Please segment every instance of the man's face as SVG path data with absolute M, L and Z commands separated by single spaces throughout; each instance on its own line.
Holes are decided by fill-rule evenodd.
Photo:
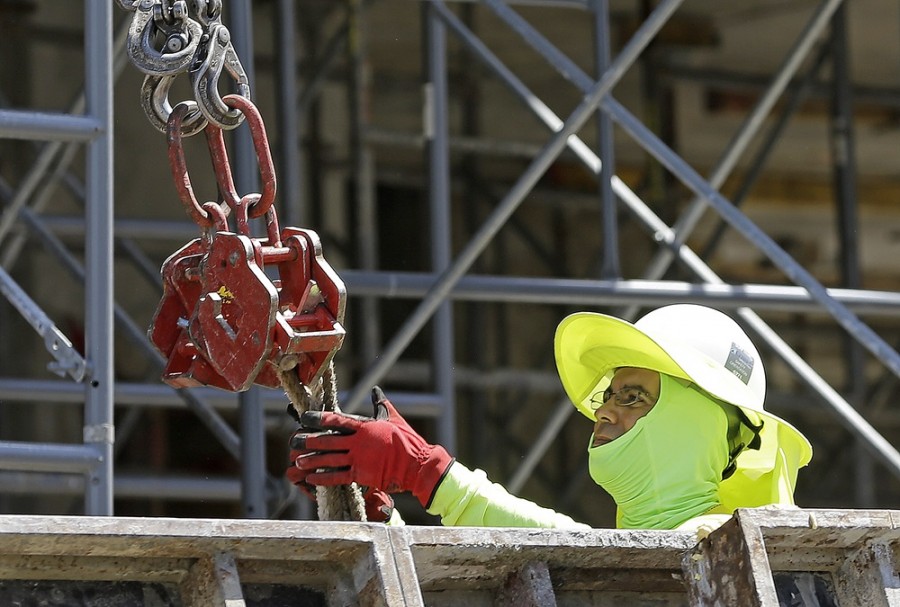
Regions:
M 597 420 L 594 425 L 592 447 L 603 445 L 623 435 L 634 426 L 637 421 L 651 410 L 658 400 L 660 385 L 660 378 L 657 372 L 645 369 L 625 367 L 618 369 L 614 375 L 605 399 L 603 393 L 599 393 L 591 399 L 596 403 L 603 403 L 595 412 Z

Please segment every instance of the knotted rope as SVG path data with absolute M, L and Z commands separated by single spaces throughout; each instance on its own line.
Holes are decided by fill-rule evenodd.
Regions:
M 337 394 L 337 386 L 333 363 L 330 363 L 324 372 L 318 386 L 315 386 L 315 392 L 300 381 L 295 369 L 279 370 L 281 384 L 299 418 L 305 411 L 312 410 L 340 412 Z M 324 521 L 366 521 L 365 504 L 361 490 L 355 482 L 348 485 L 344 485 L 328 487 L 324 486 L 317 486 L 316 491 L 318 518 Z

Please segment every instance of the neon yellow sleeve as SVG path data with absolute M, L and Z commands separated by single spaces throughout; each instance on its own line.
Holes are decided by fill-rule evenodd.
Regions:
M 443 524 L 447 526 L 523 527 L 544 528 L 566 528 L 587 529 L 591 528 L 567 516 L 510 494 L 504 487 L 488 480 L 486 473 L 480 470 L 470 470 L 458 462 L 454 462 L 438 487 L 428 513 L 440 516 Z

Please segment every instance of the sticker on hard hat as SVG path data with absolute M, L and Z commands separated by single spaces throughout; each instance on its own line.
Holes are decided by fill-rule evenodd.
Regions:
M 734 343 L 732 344 L 724 367 L 740 379 L 743 383 L 748 384 L 753 370 L 754 362 L 754 357 Z

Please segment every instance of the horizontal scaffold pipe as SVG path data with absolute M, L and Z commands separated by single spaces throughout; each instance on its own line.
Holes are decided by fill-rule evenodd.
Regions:
M 22 442 L 18 441 L 0 441 L 0 469 L 5 470 L 45 472 L 86 473 L 91 472 L 102 463 L 103 459 L 100 449 L 93 445 L 88 445 Z
M 463 301 L 492 301 L 573 305 L 608 306 L 627 304 L 657 305 L 671 302 L 708 304 L 714 307 L 730 309 L 748 306 L 759 310 L 823 313 L 822 308 L 803 287 L 754 284 L 733 285 L 674 281 L 566 279 L 488 275 L 465 275 L 448 294 L 451 298 Z M 340 274 L 352 296 L 378 296 L 388 298 L 421 298 L 433 285 L 438 276 L 427 273 L 399 272 L 371 272 L 355 270 L 342 270 Z M 900 315 L 900 293 L 874 290 L 828 289 L 828 294 L 857 313 L 892 316 Z
M 101 122 L 93 117 L 64 114 L 16 110 L 0 110 L 0 138 L 51 141 L 91 141 L 101 134 L 104 130 Z
M 153 475 L 117 473 L 115 477 L 114 494 L 117 499 L 150 499 L 222 501 L 227 502 L 241 500 L 241 484 L 239 478 L 162 475 Z M 85 489 L 85 480 L 83 475 L 78 475 L 42 472 L 18 472 L 0 471 L 0 493 L 8 495 L 82 495 Z
M 82 385 L 70 381 L 49 379 L 24 379 L 0 377 L 0 402 L 33 402 L 63 404 L 84 404 L 84 389 Z M 185 399 L 169 386 L 161 383 L 117 382 L 114 389 L 114 402 L 117 406 L 186 408 Z M 437 395 L 432 393 L 396 391 L 391 394 L 391 401 L 406 414 L 415 417 L 436 417 L 440 412 L 444 401 Z M 233 393 L 209 387 L 188 388 L 194 398 L 202 399 L 207 406 L 220 410 L 237 410 L 239 406 L 239 393 Z M 262 389 L 262 405 L 267 412 L 284 413 L 287 401 L 283 391 L 275 389 Z M 339 400 L 343 401 L 346 396 L 343 391 L 339 393 Z

